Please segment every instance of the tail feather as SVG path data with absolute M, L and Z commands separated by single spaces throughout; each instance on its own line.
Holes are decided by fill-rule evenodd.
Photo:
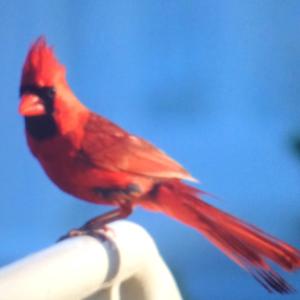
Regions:
M 257 270 L 249 270 L 249 273 L 263 286 L 271 293 L 275 291 L 281 294 L 287 294 L 294 293 L 296 290 L 288 283 L 278 274 L 275 271 L 271 270 L 267 271 L 263 270 L 259 270 L 255 269 Z
M 160 210 L 167 214 L 199 231 L 230 258 L 247 271 L 270 292 L 289 293 L 294 291 L 293 287 L 288 284 L 285 280 L 270 267 L 268 260 L 273 261 L 287 271 L 293 271 L 300 268 L 300 251 L 293 247 L 265 233 L 259 229 L 240 220 L 226 213 L 203 201 L 201 197 L 204 193 L 177 180 L 173 180 L 158 184 L 151 192 L 149 196 L 148 208 L 156 210 Z

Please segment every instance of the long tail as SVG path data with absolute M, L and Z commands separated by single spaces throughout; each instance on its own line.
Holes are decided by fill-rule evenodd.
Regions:
M 285 280 L 270 267 L 267 260 L 271 260 L 287 271 L 294 271 L 300 267 L 300 251 L 293 247 L 265 233 L 259 229 L 240 220 L 204 202 L 201 198 L 202 192 L 177 180 L 173 180 L 157 184 L 147 196 L 143 206 L 152 210 L 159 210 L 192 227 L 198 230 L 209 240 L 230 258 L 243 268 L 254 276 L 269 292 L 290 293 L 294 291 L 294 288 L 288 284 Z

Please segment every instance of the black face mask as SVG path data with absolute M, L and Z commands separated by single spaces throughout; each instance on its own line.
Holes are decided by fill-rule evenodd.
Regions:
M 20 87 L 20 96 L 23 96 L 25 94 L 32 94 L 38 96 L 42 100 L 45 107 L 46 114 L 38 116 L 25 117 L 25 126 L 27 131 L 33 138 L 38 140 L 42 140 L 54 137 L 58 133 L 58 129 L 52 114 L 54 110 L 54 105 L 55 97 L 56 93 L 54 87 L 41 87 L 34 85 L 29 85 Z

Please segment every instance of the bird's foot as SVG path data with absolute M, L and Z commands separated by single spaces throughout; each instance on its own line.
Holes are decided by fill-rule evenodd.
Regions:
M 86 230 L 78 229 L 73 229 L 71 230 L 66 234 L 62 236 L 58 239 L 58 242 L 66 239 L 69 238 L 85 235 L 87 235 L 87 234 Z
M 87 226 L 83 226 L 77 229 L 73 229 L 71 230 L 66 234 L 59 238 L 57 242 L 59 242 L 69 238 L 87 235 L 101 240 L 102 241 L 113 238 L 115 235 L 114 231 L 111 228 L 106 225 L 105 225 L 100 228 L 97 229 L 93 228 L 92 229 Z
M 85 223 L 84 225 L 77 229 L 73 229 L 69 231 L 66 235 L 62 236 L 58 241 L 61 241 L 68 238 L 80 236 L 84 235 L 88 235 L 102 240 L 113 239 L 115 235 L 112 229 L 106 225 L 109 223 L 127 217 L 132 211 L 131 202 L 127 201 L 123 201 L 120 205 L 122 205 L 118 209 L 111 211 L 99 216 L 97 216 Z

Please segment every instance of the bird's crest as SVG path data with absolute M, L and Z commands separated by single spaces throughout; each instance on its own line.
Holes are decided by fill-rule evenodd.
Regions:
M 23 69 L 22 76 L 22 85 L 29 85 L 52 86 L 58 80 L 65 80 L 65 68 L 56 58 L 52 47 L 48 46 L 45 37 L 41 36 L 37 40 L 32 46 L 26 58 Z

